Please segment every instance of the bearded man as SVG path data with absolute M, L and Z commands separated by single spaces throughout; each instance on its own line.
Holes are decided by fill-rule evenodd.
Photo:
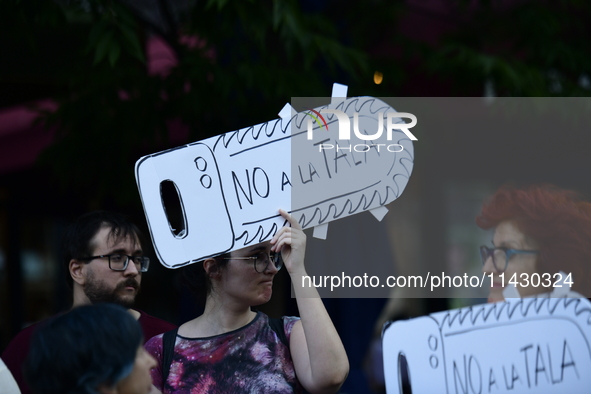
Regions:
M 73 308 L 83 305 L 107 302 L 118 304 L 128 309 L 129 313 L 137 320 L 142 328 L 145 342 L 155 335 L 174 329 L 174 325 L 138 310 L 132 309 L 136 297 L 140 289 L 142 274 L 149 269 L 150 259 L 143 255 L 140 232 L 136 225 L 120 214 L 104 211 L 95 211 L 82 216 L 69 228 L 64 240 L 64 262 L 66 269 L 66 278 L 73 291 Z M 2 359 L 15 378 L 23 394 L 30 393 L 22 374 L 22 365 L 29 351 L 30 341 L 37 324 L 24 329 L 12 340 L 2 354 Z

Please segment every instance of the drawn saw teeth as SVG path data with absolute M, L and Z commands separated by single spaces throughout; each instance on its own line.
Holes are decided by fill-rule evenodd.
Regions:
M 325 228 L 329 222 L 368 210 L 380 219 L 387 211 L 384 206 L 399 197 L 407 185 L 413 168 L 414 154 L 412 141 L 417 138 L 408 130 L 416 124 L 416 116 L 406 113 L 397 113 L 391 106 L 374 97 L 334 98 L 330 104 L 296 112 L 288 103 L 281 112 L 279 119 L 248 127 L 140 158 L 135 165 L 136 179 L 154 247 L 160 261 L 168 268 L 176 268 L 217 255 L 269 240 L 286 221 L 277 213 L 280 208 L 290 211 L 305 228 Z
M 399 393 L 403 378 L 410 384 L 413 393 L 551 393 L 562 392 L 577 393 L 588 392 L 591 385 L 591 374 L 585 372 L 591 368 L 591 303 L 585 298 L 554 297 L 546 295 L 535 298 L 509 299 L 504 302 L 480 305 L 436 313 L 414 319 L 396 322 L 385 327 L 382 336 L 387 393 Z

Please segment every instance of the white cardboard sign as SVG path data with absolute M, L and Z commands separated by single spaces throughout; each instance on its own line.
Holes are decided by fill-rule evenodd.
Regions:
M 405 358 L 408 368 L 408 378 L 413 393 L 465 393 L 586 393 L 591 391 L 591 303 L 585 298 L 560 298 L 542 297 L 537 298 L 512 299 L 499 303 L 480 305 L 438 313 L 410 320 L 396 322 L 385 328 L 383 334 L 384 369 L 387 393 L 400 393 L 404 370 L 402 366 Z
M 318 227 L 317 235 L 326 231 L 327 224 L 331 221 L 369 210 L 379 219 L 386 213 L 385 205 L 397 198 L 405 188 L 412 171 L 414 154 L 408 128 L 416 123 L 415 115 L 399 113 L 382 101 L 372 97 L 334 98 L 330 104 L 297 113 L 288 103 L 281 112 L 279 119 L 233 131 L 173 149 L 143 157 L 136 162 L 136 179 L 154 246 L 160 260 L 166 267 L 177 268 L 213 256 L 269 240 L 285 222 L 278 212 L 281 207 L 296 216 L 303 228 Z M 182 213 L 181 225 L 172 225 L 161 195 L 165 183 L 178 193 L 178 211 Z M 415 119 L 409 125 L 401 118 L 402 114 Z M 350 133 L 348 140 L 339 139 L 347 129 Z

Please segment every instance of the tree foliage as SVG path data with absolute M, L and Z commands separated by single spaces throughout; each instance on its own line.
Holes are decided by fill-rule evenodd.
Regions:
M 586 0 L 514 1 L 489 0 L 442 2 L 438 12 L 419 2 L 359 1 L 231 0 L 54 0 L 2 0 L 0 8 L 4 52 L 14 54 L 0 64 L 1 82 L 8 87 L 16 79 L 15 96 L 27 98 L 25 87 L 34 80 L 38 90 L 45 90 L 60 103 L 57 111 L 45 114 L 43 120 L 58 133 L 57 142 L 42 156 L 41 165 L 50 168 L 62 185 L 99 203 L 108 196 L 123 202 L 138 201 L 132 166 L 140 156 L 180 144 L 178 139 L 171 139 L 171 124 L 182 125 L 189 131 L 181 142 L 190 142 L 274 118 L 283 103 L 296 96 L 328 96 L 332 82 L 355 83 L 379 70 L 385 75 L 382 86 L 364 82 L 362 94 L 381 96 L 409 95 L 431 95 L 434 90 L 408 87 L 425 79 L 448 88 L 447 95 L 482 95 L 486 84 L 501 96 L 589 95 L 591 66 L 588 20 L 591 4 Z M 177 62 L 165 76 L 147 73 L 146 41 L 157 35 L 171 47 Z M 420 39 L 420 35 L 437 24 L 445 24 L 435 43 Z M 418 15 L 433 24 L 407 26 Z
M 304 12 L 297 1 L 232 1 L 218 0 L 176 2 L 184 7 L 180 10 L 175 8 L 175 3 L 162 0 L 145 2 L 151 9 L 136 8 L 136 2 L 111 0 L 85 0 L 52 2 L 32 0 L 22 1 L 11 0 L 7 11 L 18 13 L 20 19 L 13 28 L 29 34 L 30 47 L 42 46 L 45 39 L 43 32 L 50 29 L 62 39 L 61 45 L 68 48 L 68 63 L 58 62 L 58 72 L 52 74 L 52 83 L 58 87 L 56 98 L 59 104 L 57 111 L 45 114 L 44 121 L 58 131 L 58 141 L 43 155 L 41 163 L 51 167 L 63 185 L 99 201 L 106 196 L 114 196 L 121 201 L 138 199 L 133 177 L 133 163 L 142 155 L 171 147 L 170 129 L 172 123 L 188 128 L 189 136 L 183 142 L 189 142 L 275 118 L 283 103 L 298 95 L 329 95 L 331 84 L 326 81 L 328 76 L 343 73 L 351 78 L 367 68 L 367 59 L 363 53 L 341 43 L 333 23 L 317 14 Z M 146 41 L 154 34 L 164 39 L 172 49 L 178 63 L 165 75 L 150 75 L 146 68 Z M 28 55 L 36 61 L 43 62 L 41 51 Z M 42 10 L 43 19 L 33 10 Z
M 587 37 L 591 34 L 591 26 L 587 21 L 591 14 L 591 2 L 578 0 L 536 1 L 516 1 L 482 0 L 477 2 L 462 2 L 454 14 L 458 21 L 454 27 L 442 37 L 440 48 L 429 58 L 429 69 L 433 72 L 453 78 L 459 92 L 466 94 L 484 81 L 489 82 L 498 96 L 589 96 L 591 87 L 591 46 Z

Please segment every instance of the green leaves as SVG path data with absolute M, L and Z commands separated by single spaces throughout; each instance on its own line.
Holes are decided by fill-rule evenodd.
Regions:
M 168 0 L 156 0 L 142 5 L 153 9 L 131 8 L 136 2 L 125 0 L 76 0 L 55 2 L 46 0 L 0 1 L 0 26 L 19 42 L 4 44 L 5 54 L 30 48 L 19 63 L 8 57 L 0 67 L 10 72 L 6 80 L 33 80 L 51 84 L 60 110 L 46 117 L 57 130 L 61 139 L 44 154 L 43 165 L 50 166 L 64 187 L 93 190 L 96 200 L 138 201 L 133 178 L 133 162 L 143 155 L 275 118 L 279 109 L 293 96 L 328 96 L 333 81 L 350 84 L 353 92 L 374 95 L 431 94 L 431 90 L 416 91 L 429 70 L 432 78 L 456 90 L 447 93 L 470 96 L 482 94 L 485 81 L 491 81 L 498 95 L 590 95 L 589 89 L 578 85 L 582 77 L 591 75 L 590 25 L 585 22 L 591 12 L 591 3 L 584 0 L 528 1 L 500 7 L 496 0 L 460 1 L 458 6 L 450 5 L 446 29 L 436 45 L 418 40 L 401 27 L 412 12 L 432 18 L 432 13 L 416 4 L 410 8 L 406 3 L 377 0 L 369 2 L 299 2 L 295 0 L 214 0 L 185 2 L 189 6 L 178 13 Z M 176 64 L 160 75 L 147 75 L 146 39 L 155 33 L 168 43 Z M 383 72 L 384 82 L 378 86 L 370 80 L 375 70 Z M 38 74 L 15 73 L 24 70 L 40 70 Z
M 293 96 L 330 94 L 330 81 L 336 81 L 337 73 L 354 78 L 367 66 L 367 58 L 362 52 L 343 44 L 332 20 L 303 9 L 295 0 L 274 1 L 214 0 L 192 2 L 190 8 L 177 15 L 166 0 L 150 2 L 155 7 L 148 10 L 132 8 L 132 2 L 121 0 L 60 1 L 63 23 L 59 28 L 69 53 L 75 53 L 70 62 L 60 64 L 63 74 L 61 94 L 55 96 L 60 109 L 44 118 L 51 127 L 57 128 L 59 139 L 41 158 L 40 164 L 51 168 L 63 187 L 90 191 L 95 204 L 108 200 L 124 203 L 139 202 L 133 178 L 134 162 L 143 155 L 275 118 L 280 107 Z M 158 76 L 147 73 L 146 39 L 156 32 L 169 46 L 177 63 Z
M 137 33 L 137 29 L 134 31 L 130 26 L 126 25 L 119 25 L 123 38 L 123 45 L 126 49 L 129 54 L 141 62 L 145 64 L 145 58 L 144 53 L 140 39 L 139 35 Z
M 118 44 L 113 40 L 114 30 L 108 30 L 103 34 L 99 35 L 96 43 L 89 43 L 91 49 L 94 45 L 94 65 L 101 61 L 105 57 L 108 52 L 110 53 L 112 48 L 114 44 Z
M 122 5 L 115 2 L 110 2 L 107 7 L 93 15 L 92 22 L 92 26 L 88 38 L 88 42 L 85 53 L 93 53 L 93 64 L 97 64 L 106 59 L 112 68 L 116 65 L 121 55 L 129 56 L 142 63 L 146 63 L 139 32 L 139 24 L 129 10 Z
M 522 96 L 569 96 L 590 95 L 591 91 L 579 86 L 579 79 L 591 71 L 591 60 L 588 55 L 591 47 L 587 38 L 591 32 L 589 24 L 583 22 L 591 13 L 591 3 L 577 0 L 563 0 L 554 2 L 526 2 L 504 7 L 493 1 L 481 1 L 469 8 L 465 8 L 466 15 L 458 15 L 461 21 L 455 29 L 444 36 L 439 49 L 428 54 L 429 69 L 454 81 L 459 94 L 472 94 L 476 84 L 488 80 L 492 80 L 499 95 Z

